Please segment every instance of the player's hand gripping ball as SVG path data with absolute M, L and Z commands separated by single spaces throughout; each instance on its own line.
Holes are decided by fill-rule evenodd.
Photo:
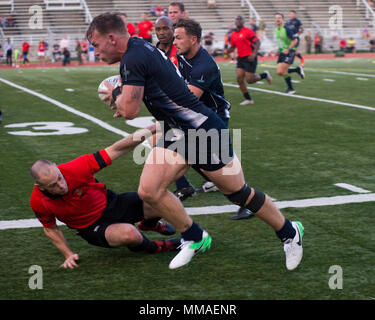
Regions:
M 101 100 L 105 103 L 110 106 L 111 104 L 111 97 L 108 99 L 104 101 L 102 99 L 110 93 L 111 93 L 111 90 L 107 87 L 105 83 L 107 82 L 113 89 L 120 85 L 120 76 L 118 75 L 114 75 L 116 76 L 111 76 L 103 80 L 100 84 L 98 88 L 98 95 Z M 104 93 L 107 92 L 109 93 Z

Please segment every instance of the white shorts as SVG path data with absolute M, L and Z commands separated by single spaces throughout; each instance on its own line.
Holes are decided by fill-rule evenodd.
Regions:
M 45 52 L 39 52 L 36 54 L 40 57 L 44 57 L 45 56 Z

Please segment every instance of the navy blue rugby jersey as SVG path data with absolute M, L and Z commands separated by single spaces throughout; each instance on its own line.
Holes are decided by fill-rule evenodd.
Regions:
M 205 106 L 191 92 L 186 85 L 180 73 L 176 67 L 164 53 L 151 44 L 139 38 L 130 38 L 128 44 L 127 50 L 123 55 L 120 66 L 120 73 L 123 85 L 127 85 L 144 86 L 144 94 L 143 101 L 150 112 L 157 120 L 166 122 L 170 127 L 185 130 L 193 128 L 199 128 L 214 112 Z
M 295 18 L 296 19 L 288 20 L 285 24 L 286 26 L 293 31 L 294 35 L 295 34 L 299 33 L 300 29 L 303 24 L 302 23 L 299 19 Z
M 200 99 L 203 103 L 224 119 L 229 119 L 230 115 L 229 116 L 230 103 L 225 99 L 220 70 L 217 64 L 211 55 L 202 46 L 195 56 L 191 59 L 187 59 L 183 56 L 178 56 L 179 69 L 187 84 L 197 87 L 204 91 Z

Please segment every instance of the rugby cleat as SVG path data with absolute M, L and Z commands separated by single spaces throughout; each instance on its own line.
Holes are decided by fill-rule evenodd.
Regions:
M 178 189 L 173 192 L 174 194 L 181 202 L 185 200 L 189 197 L 193 196 L 195 193 L 195 188 L 192 186 L 188 187 L 186 187 L 184 188 Z
M 181 239 L 180 251 L 169 264 L 169 269 L 175 269 L 183 266 L 189 263 L 195 254 L 199 252 L 203 252 L 210 248 L 212 240 L 211 236 L 205 231 L 203 231 L 202 238 L 201 242 L 187 241 Z
M 255 214 L 247 208 L 242 207 L 238 210 L 237 214 L 234 215 L 230 218 L 233 220 L 247 219 L 255 217 Z
M 156 252 L 155 250 L 154 253 L 159 253 L 164 252 L 177 250 L 177 249 L 181 244 L 181 239 L 179 238 L 174 238 L 172 239 L 157 241 L 153 240 L 152 242 L 156 244 L 157 246 Z
M 298 69 L 297 73 L 301 76 L 302 79 L 305 79 L 305 74 L 303 69 L 302 66 L 298 66 L 297 69 Z
M 285 93 L 291 95 L 295 94 L 296 91 L 294 89 L 290 89 L 288 88 Z
M 268 72 L 267 70 L 263 72 L 267 75 L 266 79 L 269 85 L 272 85 L 272 77 L 269 71 Z
M 152 231 L 157 232 L 163 235 L 172 235 L 176 233 L 176 229 L 170 224 L 166 222 L 162 221 L 158 221 L 155 226 L 151 227 L 149 227 L 145 226 L 144 221 L 146 220 L 143 220 L 137 223 L 138 230 L 139 229 L 143 231 Z
M 247 99 L 243 101 L 239 104 L 242 106 L 246 105 L 250 105 L 254 104 L 254 101 L 253 100 L 249 100 Z
M 292 221 L 292 225 L 295 230 L 296 230 L 296 234 L 294 238 L 286 240 L 283 244 L 284 245 L 284 249 L 286 256 L 286 266 L 288 270 L 294 270 L 300 263 L 302 259 L 303 253 L 302 240 L 304 228 L 301 222 L 297 221 Z
M 214 183 L 210 181 L 206 181 L 201 187 L 196 190 L 197 193 L 201 193 L 214 192 L 219 190 L 215 185 Z

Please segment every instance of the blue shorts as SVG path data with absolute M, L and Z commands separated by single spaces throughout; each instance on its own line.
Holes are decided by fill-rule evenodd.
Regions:
M 229 130 L 226 123 L 216 114 L 211 114 L 208 118 L 198 129 L 178 130 L 179 135 L 177 135 L 171 138 L 171 131 L 176 130 L 177 129 L 171 129 L 168 125 L 164 124 L 163 133 L 157 144 L 157 147 L 165 148 L 178 153 L 183 156 L 187 163 L 194 166 L 207 171 L 215 171 L 224 167 L 233 160 L 233 150 Z

